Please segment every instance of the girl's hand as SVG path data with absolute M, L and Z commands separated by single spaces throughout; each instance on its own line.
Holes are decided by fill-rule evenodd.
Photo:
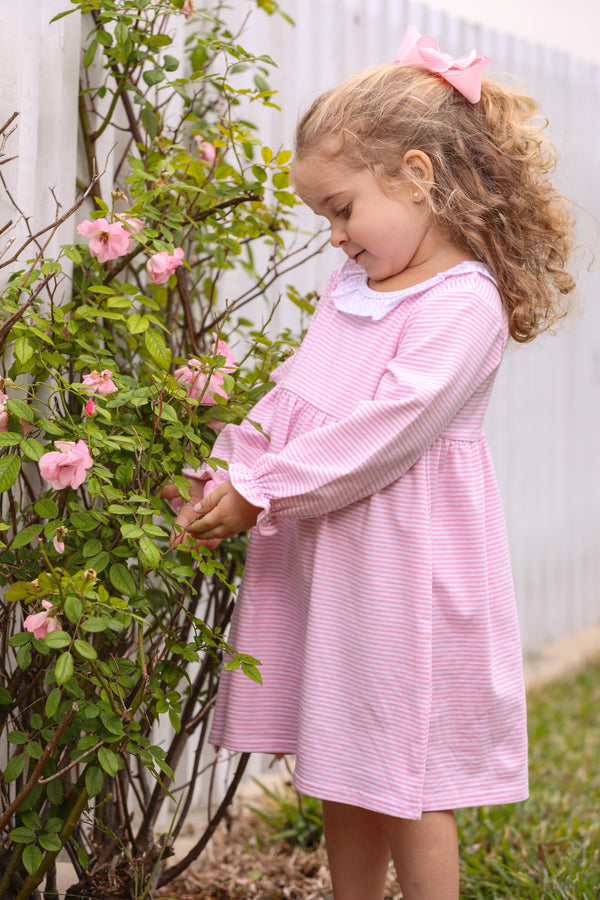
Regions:
M 219 541 L 227 537 L 231 537 L 250 528 L 255 525 L 261 508 L 251 504 L 239 493 L 235 489 L 230 481 L 225 481 L 204 498 L 201 503 L 196 505 L 195 520 L 190 522 L 186 527 L 186 532 L 207 546 L 215 540 Z
M 170 545 L 173 549 L 181 543 L 185 544 L 190 542 L 189 524 L 200 517 L 196 507 L 202 500 L 207 482 L 200 482 L 193 479 L 189 489 L 190 500 L 181 505 L 174 524 L 179 527 L 174 528 L 170 538 Z M 160 493 L 163 498 L 174 502 L 174 509 L 178 500 L 182 500 L 180 492 L 174 484 L 167 484 Z M 207 541 L 194 538 L 195 543 L 202 544 L 212 551 L 219 545 L 220 540 L 211 540 Z

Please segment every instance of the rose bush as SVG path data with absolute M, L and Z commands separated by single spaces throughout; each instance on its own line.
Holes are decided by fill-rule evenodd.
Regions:
M 0 268 L 5 274 L 0 312 L 0 900 L 38 899 L 43 878 L 50 898 L 57 854 L 67 851 L 78 879 L 69 896 L 110 898 L 150 897 L 199 855 L 231 799 L 247 759 L 242 755 L 220 804 L 187 859 L 165 869 L 170 843 L 186 824 L 197 774 L 213 759 L 203 749 L 220 666 L 241 667 L 250 678 L 260 679 L 259 661 L 228 645 L 225 634 L 246 544 L 242 538 L 224 542 L 216 550 L 168 542 L 175 515 L 161 493 L 172 484 L 187 500 L 196 488 L 182 473 L 209 459 L 216 431 L 227 421 L 238 421 L 268 387 L 270 369 L 282 359 L 289 341 L 267 336 L 241 315 L 249 301 L 263 294 L 286 258 L 282 234 L 291 225 L 287 165 L 289 153 L 262 146 L 241 103 L 251 99 L 270 104 L 272 95 L 265 80 L 271 60 L 246 52 L 216 9 L 202 10 L 183 0 L 72 0 L 65 14 L 85 15 L 80 114 L 89 187 L 79 200 L 78 237 L 52 258 L 24 243 Z M 97 142 L 118 115 L 115 185 L 102 179 Z M 219 295 L 222 276 L 238 265 L 248 280 L 237 297 Z M 154 831 L 166 795 L 178 800 L 169 834 L 156 841 Z M 172 56 L 173 33 L 185 24 L 187 61 Z M 255 244 L 267 244 L 267 269 L 255 270 Z M 190 772 L 176 774 L 186 746 L 194 746 Z M 278 13 L 274 0 L 255 0 L 266 13 Z M 163 718 L 172 726 L 168 739 L 156 737 Z M 254 72 L 254 88 L 248 89 L 247 72 Z M 234 80 L 245 71 L 242 88 Z

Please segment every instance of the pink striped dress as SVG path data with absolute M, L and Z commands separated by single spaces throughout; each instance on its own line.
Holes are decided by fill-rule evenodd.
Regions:
M 246 567 L 230 635 L 232 645 L 261 659 L 262 686 L 235 671 L 223 674 L 210 741 L 233 750 L 296 754 L 295 783 L 301 792 L 405 818 L 418 818 L 423 811 L 517 801 L 527 797 L 526 722 L 519 634 L 504 524 L 483 418 L 507 338 L 507 322 L 494 281 L 484 265 L 467 261 L 416 287 L 391 293 L 374 292 L 359 265 L 349 261 L 334 272 L 299 351 L 276 372 L 276 384 L 241 426 L 226 426 L 213 453 L 230 465 L 212 475 L 217 482 L 229 477 L 238 491 L 263 510 L 251 536 Z

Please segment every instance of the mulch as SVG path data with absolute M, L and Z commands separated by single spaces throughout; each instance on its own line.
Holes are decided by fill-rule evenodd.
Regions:
M 266 900 L 334 900 L 323 841 L 314 850 L 308 851 L 273 839 L 262 821 L 246 808 L 240 808 L 226 825 L 221 825 L 198 862 L 172 883 L 162 888 L 160 895 L 171 900 Z M 401 894 L 391 865 L 385 900 L 401 900 Z

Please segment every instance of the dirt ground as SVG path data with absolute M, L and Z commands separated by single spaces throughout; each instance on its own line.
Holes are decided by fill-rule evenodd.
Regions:
M 221 826 L 197 863 L 179 878 L 161 890 L 162 897 L 180 900 L 269 900 L 333 900 L 325 849 L 323 843 L 311 851 L 291 847 L 280 841 L 273 841 L 258 818 L 245 808 L 236 814 L 227 826 Z M 401 894 L 391 866 L 385 900 L 401 900 Z

